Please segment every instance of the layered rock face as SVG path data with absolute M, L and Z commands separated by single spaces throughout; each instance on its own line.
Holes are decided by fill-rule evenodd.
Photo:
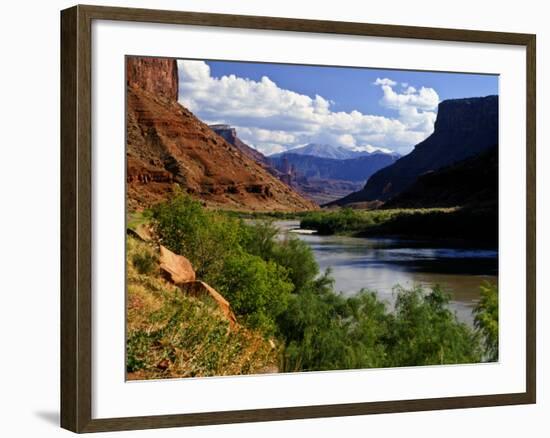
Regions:
M 216 125 L 210 125 L 210 128 L 217 134 L 223 138 L 228 142 L 239 149 L 242 152 L 251 158 L 258 162 L 266 165 L 268 164 L 268 160 L 262 153 L 243 142 L 237 135 L 236 129 L 228 125 L 220 124 Z
M 263 166 L 218 135 L 177 102 L 176 97 L 177 68 L 174 60 L 157 60 L 160 62 L 129 58 L 132 81 L 128 80 L 127 95 L 127 201 L 129 210 L 141 209 L 163 200 L 172 193 L 174 182 L 192 196 L 201 200 L 208 206 L 240 210 L 273 211 L 297 211 L 317 208 L 314 203 L 305 199 L 268 172 Z M 167 89 L 159 92 L 160 84 L 164 84 Z M 159 83 L 154 83 L 153 78 L 159 78 Z
M 439 169 L 477 155 L 493 147 L 498 145 L 498 96 L 487 96 L 489 97 L 448 100 L 440 103 L 434 131 L 427 139 L 417 145 L 411 153 L 401 158 L 391 165 L 380 170 L 370 177 L 363 189 L 333 203 L 338 205 L 377 200 L 385 201 L 391 199 L 411 186 L 421 174 Z
M 163 96 L 170 100 L 177 101 L 178 97 L 178 73 L 176 60 L 164 58 L 138 57 L 128 57 L 126 60 L 126 71 L 127 85 L 133 87 L 139 88 L 157 96 Z

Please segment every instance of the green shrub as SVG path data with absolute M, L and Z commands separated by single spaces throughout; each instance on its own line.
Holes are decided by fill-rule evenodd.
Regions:
M 299 293 L 307 284 L 315 279 L 319 273 L 319 268 L 312 251 L 308 244 L 294 236 L 286 236 L 283 240 L 276 239 L 279 231 L 270 220 L 260 220 L 251 224 L 244 225 L 243 236 L 243 248 L 249 253 L 258 256 L 267 261 L 271 261 L 285 268 L 288 272 L 288 276 L 294 287 L 294 292 Z
M 283 360 L 283 370 L 288 371 L 311 370 L 327 370 L 365 368 L 383 366 L 385 357 L 384 346 L 379 340 L 386 329 L 385 321 L 387 317 L 384 305 L 371 293 L 363 292 L 352 298 L 345 298 L 334 293 L 324 285 L 315 282 L 311 288 L 292 298 L 289 308 L 279 320 L 280 330 L 284 334 L 286 343 Z
M 312 251 L 306 243 L 295 237 L 278 239 L 278 231 L 270 220 L 261 220 L 248 224 L 234 214 L 206 210 L 198 202 L 180 194 L 169 201 L 156 207 L 153 212 L 156 228 L 162 242 L 172 250 L 189 258 L 196 270 L 198 278 L 206 281 L 215 288 L 228 300 L 241 323 L 266 335 L 278 337 L 282 344 L 281 371 L 320 370 L 467 363 L 479 362 L 484 357 L 493 357 L 498 349 L 498 312 L 492 290 L 484 291 L 476 316 L 476 331 L 461 323 L 449 309 L 449 295 L 439 288 L 428 291 L 416 287 L 409 291 L 398 287 L 395 308 L 391 308 L 373 292 L 361 291 L 355 296 L 347 298 L 334 292 L 333 282 L 328 271 L 321 275 Z M 394 218 L 412 214 L 422 215 L 429 211 L 376 210 L 368 212 L 344 209 L 333 212 L 313 212 L 303 218 L 301 227 L 311 227 L 327 233 L 337 232 L 356 233 L 388 223 Z M 168 335 L 169 330 L 157 339 L 152 339 L 153 333 L 137 335 L 129 341 L 128 367 L 146 367 L 141 356 L 145 338 L 154 346 L 156 341 Z M 214 356 L 201 359 L 200 373 L 210 373 L 209 366 L 201 361 L 220 363 Z M 214 327 L 210 327 L 207 338 L 216 344 Z M 179 313 L 177 318 L 190 318 Z
M 234 311 L 243 318 L 250 327 L 262 329 L 265 333 L 274 334 L 276 331 L 275 319 L 287 309 L 289 298 L 294 286 L 288 279 L 287 271 L 282 267 L 271 261 L 266 261 L 259 257 L 242 252 L 227 259 L 216 283 L 220 291 L 231 304 Z
M 498 290 L 497 285 L 487 282 L 480 287 L 481 291 L 480 301 L 476 306 L 474 310 L 474 323 L 476 328 L 482 336 L 485 348 L 485 359 L 489 361 L 498 361 L 499 351 L 499 313 Z
M 336 210 L 309 212 L 301 220 L 301 228 L 317 230 L 318 234 L 345 234 L 363 237 L 370 236 L 393 235 L 406 236 L 410 238 L 458 238 L 467 240 L 478 245 L 494 247 L 498 240 L 498 210 L 494 204 L 472 207 L 426 208 L 362 210 L 355 210 L 348 208 Z M 452 229 L 452 237 L 448 234 Z
M 148 315 L 147 323 L 129 332 L 126 346 L 127 356 L 126 368 L 129 373 L 139 371 L 147 378 L 213 376 L 257 372 L 276 362 L 276 350 L 258 334 L 240 327 L 229 330 L 229 323 L 220 312 L 196 299 L 177 294 L 171 299 L 167 297 L 160 309 Z M 160 366 L 164 361 L 166 366 Z
M 473 330 L 457 320 L 455 315 L 448 309 L 448 295 L 438 288 L 426 293 L 421 287 L 410 290 L 398 289 L 395 309 L 391 309 L 372 292 L 362 291 L 355 296 L 347 298 L 334 294 L 330 288 L 317 285 L 301 294 L 292 297 L 288 310 L 279 318 L 279 328 L 285 339 L 283 366 L 284 371 L 342 369 L 450 364 L 479 362 L 481 358 L 481 348 L 479 338 Z
M 467 325 L 458 321 L 457 317 L 448 307 L 450 296 L 439 287 L 435 287 L 427 294 L 420 286 L 408 291 L 399 287 L 397 291 L 397 297 L 394 316 L 391 318 L 386 337 L 384 341 L 388 349 L 389 366 L 411 366 L 441 364 L 474 363 L 481 361 L 481 350 L 479 336 Z
M 277 243 L 276 241 L 276 237 L 279 231 L 273 224 L 273 221 L 268 219 L 260 219 L 244 226 L 243 227 L 242 241 L 243 247 L 248 253 L 261 257 L 265 260 L 270 259 L 273 255 L 274 249 Z
M 349 233 L 356 230 L 366 216 L 350 208 L 344 208 L 336 211 L 324 212 L 314 212 L 307 215 L 301 220 L 301 227 L 308 229 L 315 229 L 321 234 Z
M 189 197 L 179 193 L 169 201 L 158 205 L 154 208 L 153 213 L 157 229 L 163 244 L 176 253 L 186 256 L 191 262 L 199 278 L 208 279 L 215 276 L 222 268 L 225 260 L 228 256 L 239 248 L 241 238 L 242 224 L 240 220 L 218 213 L 205 210 L 198 201 L 193 200 Z
M 308 244 L 294 236 L 290 236 L 273 246 L 271 258 L 274 262 L 286 268 L 293 284 L 295 293 L 299 293 L 311 282 L 319 275 L 319 267 L 312 251 Z
M 141 253 L 137 253 L 132 256 L 132 263 L 140 274 L 149 274 L 153 271 L 155 267 L 157 262 L 157 258 L 153 254 L 149 252 L 145 252 Z

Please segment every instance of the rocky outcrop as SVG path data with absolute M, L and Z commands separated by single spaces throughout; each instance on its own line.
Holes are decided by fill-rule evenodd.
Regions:
M 186 257 L 176 254 L 161 245 L 160 248 L 160 269 L 170 281 L 177 285 L 188 282 L 194 282 L 196 278 L 196 275 L 191 263 Z
M 353 203 L 377 200 L 386 201 L 394 197 L 412 185 L 420 175 L 451 165 L 465 159 L 476 156 L 492 147 L 498 145 L 498 96 L 487 96 L 489 97 L 448 100 L 440 103 L 434 131 L 427 139 L 417 145 L 411 153 L 399 159 L 392 165 L 380 170 L 370 177 L 363 189 L 333 203 L 337 205 L 344 205 Z
M 176 254 L 160 244 L 160 269 L 166 279 L 180 288 L 185 293 L 191 296 L 202 298 L 206 297 L 210 298 L 229 321 L 232 328 L 237 322 L 236 317 L 232 310 L 228 301 L 217 291 L 206 283 L 201 281 L 196 281 L 196 275 L 191 263 L 186 257 Z
M 144 242 L 149 242 L 154 240 L 154 233 L 150 225 L 143 224 L 139 224 L 132 228 L 127 228 L 127 234 L 132 236 Z
M 209 126 L 213 131 L 242 152 L 246 155 L 254 160 L 259 163 L 265 165 L 269 165 L 269 159 L 265 156 L 259 151 L 251 147 L 242 141 L 237 135 L 236 129 L 226 124 L 215 124 Z
M 136 63 L 129 58 L 135 64 L 132 69 L 144 68 L 154 70 L 150 73 L 136 72 L 132 77 L 146 79 L 129 82 L 127 89 L 127 203 L 129 211 L 142 209 L 164 200 L 172 193 L 173 185 L 177 184 L 186 192 L 211 207 L 237 210 L 260 211 L 298 211 L 315 209 L 318 205 L 306 199 L 276 178 L 264 166 L 218 135 L 174 99 L 172 79 L 162 81 L 170 90 L 159 94 L 154 85 L 151 89 L 149 78 L 157 76 L 160 65 L 143 62 Z M 172 65 L 167 65 L 165 60 L 161 60 L 165 69 L 175 71 L 175 61 L 171 60 Z
M 186 293 L 192 296 L 201 298 L 204 297 L 208 297 L 213 300 L 224 315 L 229 321 L 232 326 L 237 323 L 236 317 L 232 310 L 228 301 L 218 292 L 213 288 L 204 282 L 200 281 L 192 281 L 180 285 L 180 288 Z
M 128 86 L 139 88 L 157 96 L 162 96 L 173 101 L 177 101 L 178 97 L 178 72 L 176 60 L 165 58 L 143 57 L 128 57 L 126 61 L 126 78 Z

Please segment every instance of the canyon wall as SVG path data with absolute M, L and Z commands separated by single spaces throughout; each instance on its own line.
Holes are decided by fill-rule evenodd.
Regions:
M 128 57 L 126 61 L 126 71 L 127 85 L 134 87 L 139 88 L 157 96 L 161 96 L 177 102 L 178 96 L 178 74 L 177 63 L 174 59 L 164 58 L 140 57 Z

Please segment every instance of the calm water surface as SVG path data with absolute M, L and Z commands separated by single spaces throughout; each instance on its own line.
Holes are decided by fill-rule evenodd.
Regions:
M 466 248 L 453 248 L 428 241 L 411 241 L 402 239 L 372 238 L 359 238 L 343 236 L 328 236 L 299 234 L 292 231 L 299 228 L 299 221 L 279 221 L 275 223 L 281 231 L 282 236 L 291 233 L 309 244 L 321 269 L 331 268 L 331 274 L 335 281 L 335 290 L 347 295 L 353 295 L 363 288 L 376 291 L 380 298 L 392 303 L 394 302 L 393 288 L 397 284 L 406 287 L 420 285 L 429 287 L 438 284 L 450 292 L 452 297 L 451 306 L 462 321 L 473 324 L 472 309 L 479 298 L 479 285 L 486 280 L 496 283 L 498 266 L 497 251 L 493 250 Z

